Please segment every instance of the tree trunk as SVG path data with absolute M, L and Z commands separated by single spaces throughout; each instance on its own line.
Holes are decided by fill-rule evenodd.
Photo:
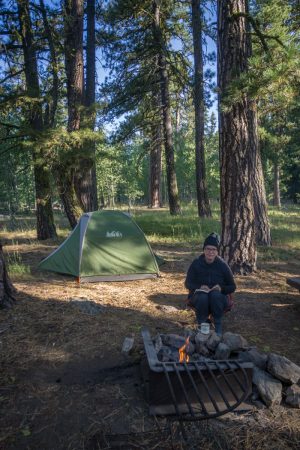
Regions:
M 51 58 L 52 85 L 51 89 L 48 96 L 49 98 L 48 103 L 47 114 L 45 114 L 45 118 L 44 122 L 46 126 L 53 128 L 54 126 L 58 100 L 59 80 L 58 76 L 59 68 L 53 36 L 52 30 L 49 23 L 45 6 L 44 0 L 39 0 L 40 5 L 40 9 L 42 14 L 45 31 L 46 38 L 48 42 Z
M 196 188 L 198 208 L 198 213 L 199 217 L 207 217 L 211 216 L 211 210 L 207 190 L 205 164 L 204 139 L 204 92 L 203 69 L 202 31 L 202 13 L 200 7 L 200 0 L 192 0 L 192 24 L 193 34 L 194 56 L 194 98 L 195 120 L 195 154 L 196 176 Z
M 155 120 L 151 128 L 150 158 L 149 169 L 149 208 L 158 208 L 162 206 L 162 195 L 161 191 L 162 187 L 162 150 L 163 134 L 161 118 L 160 113 L 161 105 L 160 96 L 159 92 L 154 92 L 153 90 L 152 97 L 153 110 L 158 120 Z
M 180 97 L 179 93 L 176 93 L 176 102 L 175 119 L 175 127 L 176 133 L 178 133 L 180 129 L 181 121 L 181 106 Z
M 154 37 L 158 51 L 158 62 L 160 78 L 160 86 L 163 123 L 166 164 L 167 184 L 170 214 L 173 215 L 179 214 L 181 211 L 179 199 L 175 166 L 174 147 L 173 142 L 171 117 L 170 108 L 169 81 L 165 51 L 165 44 L 160 26 L 160 9 L 159 7 L 160 1 L 154 0 L 153 3 L 153 15 L 154 19 L 153 28 Z
M 70 225 L 72 229 L 77 225 L 78 221 L 82 214 L 82 210 L 79 205 L 74 186 L 74 169 L 69 169 L 67 172 L 64 166 L 58 166 L 55 170 L 56 173 L 57 185 L 59 193 L 64 209 L 64 211 L 68 219 Z
M 67 128 L 70 133 L 80 129 L 82 104 L 83 100 L 83 0 L 65 0 L 65 16 L 64 20 L 65 34 L 65 39 L 64 43 L 65 49 L 65 63 L 67 82 L 68 123 Z M 78 167 L 79 161 L 78 151 L 75 149 L 72 156 L 73 160 L 73 164 L 68 160 L 60 163 L 56 170 L 60 192 L 60 196 L 63 203 L 66 215 L 72 228 L 76 225 L 77 221 L 81 214 L 81 205 L 76 197 L 74 182 L 74 165 Z
M 280 208 L 281 206 L 280 186 L 280 166 L 278 162 L 276 160 L 274 163 L 274 182 L 273 201 L 273 205 L 276 207 Z
M 80 130 L 81 114 L 83 99 L 83 17 L 83 0 L 65 0 L 65 65 L 67 80 L 67 92 L 68 114 L 68 131 L 70 132 Z
M 87 0 L 87 33 L 86 56 L 86 79 L 85 102 L 86 109 L 83 115 L 82 127 L 87 127 L 94 131 L 95 123 L 95 78 L 96 74 L 95 57 L 95 0 Z M 95 144 L 94 140 L 88 140 L 84 145 L 83 152 L 84 156 L 80 159 L 80 167 L 75 173 L 76 178 L 75 182 L 77 194 L 84 211 L 94 211 L 98 209 L 96 176 L 95 157 Z
M 253 175 L 253 191 L 255 222 L 256 242 L 258 245 L 271 246 L 271 239 L 270 226 L 267 211 L 267 205 L 265 187 L 263 169 L 262 167 L 261 154 L 258 146 L 257 151 L 257 160 L 255 165 L 255 169 Z
M 40 93 L 36 55 L 34 47 L 29 9 L 29 4 L 28 0 L 18 0 L 18 12 L 24 59 L 26 84 L 28 96 L 33 99 L 29 113 L 29 123 L 33 133 L 32 139 L 37 139 L 36 135 L 43 131 L 43 124 L 42 109 L 40 101 Z M 41 150 L 33 149 L 33 155 L 35 183 L 37 226 L 37 238 L 40 240 L 56 237 L 56 231 L 54 222 L 51 198 L 51 191 L 49 171 L 47 169 L 45 159 Z
M 0 307 L 3 308 L 10 308 L 12 307 L 14 302 L 15 302 L 15 298 L 14 296 L 15 290 L 11 282 L 7 272 L 5 261 L 3 253 L 1 241 L 0 243 Z
M 149 200 L 150 198 L 149 205 L 150 208 L 158 208 L 162 206 L 161 197 L 161 186 L 162 164 L 162 155 L 161 148 L 162 136 L 161 125 L 153 127 L 152 136 L 151 148 L 150 153 L 150 173 Z
M 19 209 L 20 207 L 19 195 L 17 185 L 17 177 L 15 171 L 15 166 L 12 160 L 12 156 L 10 155 L 8 156 L 7 165 L 7 171 L 9 174 L 9 179 L 8 177 L 10 188 L 8 194 L 10 195 L 8 196 L 9 202 L 9 211 L 11 216 L 14 216 Z
M 219 118 L 220 132 L 221 192 L 222 255 L 229 264 L 234 273 L 245 274 L 253 272 L 256 268 L 256 248 L 253 197 L 253 172 L 255 168 L 257 149 L 257 138 L 254 133 L 253 121 L 255 112 L 255 102 L 249 99 L 246 94 L 241 94 L 241 99 L 234 104 L 228 98 L 228 89 L 233 81 L 237 79 L 248 70 L 248 58 L 251 53 L 251 42 L 244 16 L 234 16 L 240 13 L 247 13 L 247 0 L 218 0 L 218 77 L 220 108 Z

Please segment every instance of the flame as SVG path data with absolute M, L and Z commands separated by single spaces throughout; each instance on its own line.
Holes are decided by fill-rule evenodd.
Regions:
M 186 352 L 186 347 L 188 346 L 189 342 L 189 337 L 187 337 L 184 345 L 180 348 L 179 349 L 179 361 L 180 363 L 185 362 L 189 362 L 189 356 Z

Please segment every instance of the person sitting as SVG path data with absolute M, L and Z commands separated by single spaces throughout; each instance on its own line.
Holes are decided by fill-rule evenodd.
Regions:
M 229 300 L 228 295 L 233 293 L 236 289 L 236 286 L 231 269 L 228 265 L 218 254 L 220 243 L 219 237 L 216 233 L 212 233 L 204 240 L 203 253 L 198 258 L 193 261 L 188 270 L 185 282 L 185 286 L 189 291 L 188 304 L 195 308 L 196 312 L 196 318 L 199 325 L 204 322 L 209 322 L 209 316 L 212 315 L 214 320 L 215 328 L 216 333 L 220 336 L 222 335 L 222 319 L 224 312 L 229 308 Z

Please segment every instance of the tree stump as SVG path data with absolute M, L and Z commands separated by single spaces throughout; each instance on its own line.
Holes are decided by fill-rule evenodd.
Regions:
M 0 242 L 0 308 L 11 308 L 13 305 L 15 301 L 15 297 L 14 296 L 15 290 L 11 282 L 7 272 L 5 261 L 3 253 L 2 245 Z

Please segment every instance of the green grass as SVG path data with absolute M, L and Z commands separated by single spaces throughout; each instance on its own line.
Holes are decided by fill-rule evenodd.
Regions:
M 22 261 L 21 256 L 18 252 L 14 251 L 12 252 L 8 252 L 7 254 L 6 261 L 8 266 L 8 270 L 11 276 L 12 275 L 16 275 L 20 276 L 25 275 L 30 275 L 31 271 L 29 266 L 25 265 Z
M 300 205 L 290 205 L 284 207 L 280 209 L 272 208 L 269 209 L 269 215 L 271 226 L 272 240 L 274 245 L 293 247 L 300 249 Z
M 220 211 L 219 204 L 213 204 L 212 218 L 198 218 L 196 206 L 183 206 L 181 215 L 171 216 L 168 210 L 161 210 L 157 211 L 144 208 L 134 210 L 133 217 L 144 232 L 151 243 L 177 245 L 201 246 L 206 236 L 213 231 L 221 233 Z M 279 208 L 269 207 L 269 217 L 271 226 L 272 242 L 272 247 L 259 247 L 259 255 L 261 260 L 276 261 L 286 261 L 292 258 L 296 260 L 300 258 L 300 205 L 290 205 Z M 36 240 L 31 238 L 35 235 L 35 216 L 21 216 L 14 218 L 13 225 L 9 219 L 1 219 L 1 236 L 9 240 L 19 240 L 13 236 L 17 233 L 26 238 L 30 236 L 28 243 L 36 243 Z M 55 214 L 55 221 L 59 237 L 57 243 L 65 239 L 70 231 L 66 217 L 61 214 Z M 12 256 L 10 260 L 11 270 L 24 274 L 28 270 L 17 256 Z
M 168 211 L 144 211 L 135 213 L 134 218 L 146 235 L 150 242 L 177 244 L 189 244 L 193 245 L 202 243 L 205 237 L 210 233 L 214 231 L 220 233 L 221 226 L 218 209 L 214 208 L 212 218 L 199 218 L 197 215 L 196 208 L 192 207 L 184 207 L 181 214 L 176 216 L 171 216 Z
M 171 217 L 168 211 L 148 211 L 136 212 L 134 217 L 139 226 L 141 227 L 151 242 L 178 244 L 178 245 L 183 243 L 192 245 L 201 244 L 206 236 L 213 231 L 221 233 L 220 210 L 217 204 L 213 209 L 213 213 L 212 218 L 199 218 L 195 207 L 184 207 L 181 215 Z M 269 208 L 269 215 L 273 246 L 268 248 L 262 247 L 259 249 L 263 257 L 273 260 L 290 258 L 294 250 L 300 250 L 300 206 L 289 205 L 281 209 Z

